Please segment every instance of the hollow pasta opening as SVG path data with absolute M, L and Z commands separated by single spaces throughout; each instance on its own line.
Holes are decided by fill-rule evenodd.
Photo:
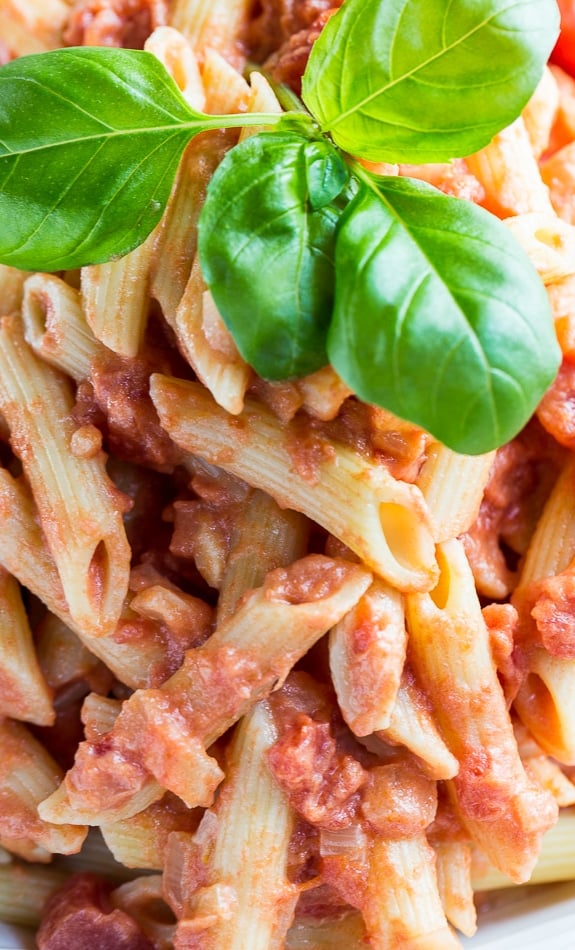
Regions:
M 105 540 L 101 539 L 96 546 L 91 558 L 87 574 L 87 590 L 89 599 L 94 608 L 101 612 L 104 607 L 105 602 L 110 591 L 111 571 L 111 559 L 107 544 Z
M 437 584 L 428 594 L 437 608 L 442 610 L 447 607 L 451 589 L 451 571 L 447 559 L 439 547 L 437 553 L 437 558 L 439 569 L 439 576 Z
M 38 292 L 30 292 L 27 298 L 27 313 L 29 325 L 36 340 L 40 340 L 48 331 L 49 327 L 50 311 L 50 303 L 49 299 L 45 294 Z
M 399 565 L 408 569 L 412 569 L 420 565 L 422 558 L 418 549 L 421 530 L 418 516 L 405 506 L 391 502 L 382 502 L 379 507 L 380 523 L 391 554 Z
M 557 713 L 557 706 L 554 698 L 544 681 L 537 673 L 530 671 L 516 701 L 516 706 L 521 718 L 543 748 L 560 748 L 563 744 L 563 730 L 560 718 Z

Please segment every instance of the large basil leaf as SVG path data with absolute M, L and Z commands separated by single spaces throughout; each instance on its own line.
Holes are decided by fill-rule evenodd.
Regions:
M 488 143 L 495 133 L 515 119 L 535 88 L 558 34 L 558 10 L 555 0 L 384 0 L 347 0 L 339 11 L 329 20 L 312 49 L 302 84 L 303 101 L 341 148 L 374 161 L 436 162 L 470 154 Z
M 244 358 L 266 379 L 278 380 L 307 374 L 326 364 L 325 338 L 332 310 L 334 277 L 333 268 L 334 234 L 340 212 L 337 199 L 344 194 L 349 177 L 347 166 L 328 142 L 310 139 L 292 132 L 262 133 L 251 136 L 227 154 L 211 180 L 199 224 L 199 249 L 202 272 L 222 316 Z
M 213 118 L 195 113 L 180 95 L 178 88 L 158 60 L 147 52 L 129 50 L 77 48 L 18 58 L 0 69 L 0 258 L 4 263 L 25 269 L 57 270 L 102 261 L 123 254 L 142 242 L 158 221 L 167 200 L 182 150 L 196 132 L 214 126 Z
M 527 257 L 504 225 L 484 210 L 464 200 L 449 197 L 423 183 L 403 178 L 384 178 L 360 192 L 342 215 L 336 246 L 336 302 L 328 342 L 328 356 L 339 375 L 365 401 L 376 403 L 427 429 L 444 444 L 463 454 L 483 453 L 506 442 L 524 425 L 553 379 L 560 359 L 545 289 Z

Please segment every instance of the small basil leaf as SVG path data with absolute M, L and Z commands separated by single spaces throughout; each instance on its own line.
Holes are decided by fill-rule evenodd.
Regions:
M 306 163 L 306 174 L 309 202 L 313 210 L 319 210 L 337 199 L 347 184 L 349 177 L 348 168 L 333 149 L 325 147 L 325 143 L 311 142 L 309 147 L 304 151 L 304 159 Z
M 180 95 L 178 88 L 159 61 L 147 52 L 118 49 L 73 48 L 17 58 L 0 69 L 0 260 L 23 269 L 57 270 L 103 261 L 126 253 L 145 239 L 160 217 L 168 197 L 182 151 L 192 135 L 211 125 L 211 119 L 194 112 Z
M 327 141 L 314 141 L 294 133 L 263 133 L 251 136 L 227 154 L 211 180 L 199 224 L 199 252 L 203 276 L 243 357 L 266 379 L 277 380 L 308 374 L 326 364 L 325 338 L 333 304 L 333 253 L 335 228 L 341 211 L 334 202 L 342 193 L 350 176 L 345 163 Z
M 374 161 L 435 162 L 468 155 L 487 144 L 493 135 L 517 117 L 539 80 L 558 33 L 558 8 L 554 0 L 455 0 L 347 0 L 338 12 L 329 20 L 312 49 L 302 84 L 302 98 L 322 127 L 342 149 Z
M 469 202 L 447 196 L 428 185 L 405 178 L 379 178 L 377 188 L 364 186 L 341 216 L 336 247 L 336 301 L 328 341 L 328 356 L 339 375 L 363 399 L 383 406 L 398 415 L 420 425 L 453 450 L 466 454 L 477 454 L 495 448 L 512 438 L 530 417 L 557 370 L 560 358 L 545 289 L 529 260 L 505 226 L 487 212 Z

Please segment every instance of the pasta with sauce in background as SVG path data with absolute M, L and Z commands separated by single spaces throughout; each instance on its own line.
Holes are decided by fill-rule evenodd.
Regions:
M 442 192 L 479 205 L 501 218 L 535 265 L 548 296 L 562 356 L 560 371 L 533 417 L 511 442 L 481 455 L 459 455 L 418 426 L 357 398 L 330 365 L 288 382 L 266 382 L 241 356 L 201 272 L 197 226 L 208 183 L 225 154 L 253 129 L 206 131 L 187 145 L 165 213 L 148 238 L 127 256 L 74 269 L 31 273 L 0 263 L 0 920 L 33 928 L 39 950 L 71 946 L 229 950 L 457 947 L 477 929 L 476 895 L 512 885 L 575 879 L 575 432 L 572 410 L 575 364 L 575 78 L 551 64 L 520 116 L 479 151 L 448 163 L 381 165 L 381 173 L 429 182 Z M 299 96 L 309 49 L 340 5 L 326 0 L 78 0 L 0 0 L 0 54 L 5 61 L 67 45 L 145 48 L 165 64 L 189 104 L 207 113 L 280 113 L 283 85 Z

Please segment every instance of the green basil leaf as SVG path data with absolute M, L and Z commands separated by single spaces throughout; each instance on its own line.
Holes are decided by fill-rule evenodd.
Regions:
M 336 296 L 333 319 L 328 338 L 328 356 L 339 375 L 362 399 L 381 405 L 401 417 L 420 425 L 453 450 L 466 454 L 477 454 L 495 448 L 512 438 L 529 418 L 555 375 L 560 359 L 546 292 L 536 271 L 505 225 L 487 212 L 469 202 L 444 195 L 431 186 L 405 178 L 383 178 L 370 187 L 364 186 L 341 216 L 336 246 Z
M 554 0 L 455 0 L 348 0 L 327 23 L 312 49 L 302 84 L 302 98 L 321 126 L 342 149 L 374 161 L 437 162 L 471 154 L 488 143 L 493 135 L 517 117 L 539 80 L 558 33 L 558 8 Z
M 159 61 L 147 52 L 118 49 L 73 48 L 17 58 L 0 69 L 0 260 L 23 269 L 55 270 L 99 262 L 124 254 L 142 242 L 158 222 L 169 195 L 181 153 L 193 134 L 214 125 L 213 118 L 194 113 L 180 94 L 178 88 Z
M 266 379 L 277 380 L 304 375 L 326 365 L 325 338 L 332 310 L 334 277 L 333 268 L 334 231 L 339 218 L 338 195 L 343 199 L 350 174 L 344 161 L 329 143 L 286 132 L 262 133 L 251 136 L 227 154 L 210 182 L 199 224 L 199 252 L 203 276 L 242 356 Z

